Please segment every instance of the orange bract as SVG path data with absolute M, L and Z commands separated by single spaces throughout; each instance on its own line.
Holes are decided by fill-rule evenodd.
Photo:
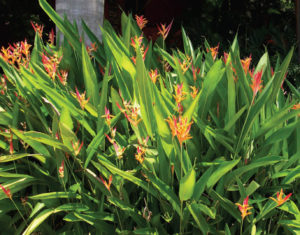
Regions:
M 158 25 L 157 27 L 159 32 L 157 33 L 163 37 L 163 41 L 164 40 L 166 39 L 168 35 L 170 30 L 173 23 L 173 19 L 170 24 L 166 27 L 166 26 L 165 24 L 161 24 L 160 28 Z
M 253 207 L 249 207 L 248 200 L 249 200 L 249 196 L 248 196 L 244 199 L 243 204 L 244 205 L 242 205 L 238 203 L 235 204 L 238 206 L 241 213 L 242 218 L 243 220 L 246 216 L 251 214 L 252 213 L 247 211 L 249 210 Z
M 187 118 L 186 118 L 179 116 L 178 121 L 176 117 L 177 116 L 172 116 L 172 118 L 169 117 L 166 121 L 167 121 L 172 132 L 173 137 L 176 136 L 181 146 L 184 141 L 192 138 L 192 137 L 189 133 L 193 122 L 188 123 Z
M 248 71 L 249 71 L 249 67 L 252 59 L 251 56 L 250 54 L 250 56 L 246 58 L 243 60 L 241 60 L 242 66 L 245 73 L 246 76 Z
M 282 198 L 284 194 L 283 191 L 283 190 L 282 188 L 280 192 L 281 193 L 277 192 L 277 199 L 276 199 L 272 197 L 269 198 L 271 199 L 277 203 L 277 206 L 279 206 L 286 202 L 292 194 L 292 193 L 289 194 L 283 198 Z
M 250 84 L 251 89 L 252 87 L 253 93 L 253 97 L 255 97 L 258 91 L 260 91 L 262 88 L 261 82 L 263 81 L 261 81 L 262 75 L 262 71 L 258 72 L 257 72 L 252 79 L 252 84 Z
M 141 16 L 135 15 L 135 18 L 138 26 L 141 30 L 145 27 L 148 22 L 148 21 L 142 14 Z
M 186 99 L 186 95 L 187 93 L 183 91 L 183 83 L 181 84 L 179 86 L 179 84 L 176 86 L 174 86 L 175 90 L 175 95 L 172 96 L 174 97 L 177 104 L 182 102 L 182 101 Z

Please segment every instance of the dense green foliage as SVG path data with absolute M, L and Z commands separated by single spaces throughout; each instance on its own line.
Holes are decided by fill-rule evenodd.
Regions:
M 103 38 L 101 43 L 88 28 L 83 27 L 94 44 L 86 48 L 75 27 L 67 19 L 62 20 L 44 0 L 39 0 L 41 6 L 65 36 L 62 45 L 54 45 L 53 40 L 44 43 L 38 30 L 32 51 L 24 41 L 1 51 L 0 64 L 4 72 L 1 80 L 0 111 L 0 146 L 1 150 L 0 163 L 0 221 L 3 233 L 29 234 L 39 231 L 43 234 L 104 234 L 238 234 L 296 234 L 300 232 L 299 189 L 300 163 L 299 91 L 284 77 L 294 52 L 292 47 L 283 61 L 279 59 L 272 65 L 266 51 L 256 65 L 252 65 L 250 57 L 241 60 L 237 38 L 228 49 L 228 54 L 218 55 L 218 47 L 212 47 L 205 41 L 204 46 L 194 49 L 190 40 L 182 28 L 183 50 L 166 50 L 165 40 L 169 27 L 160 24 L 160 36 L 155 43 L 142 37 L 142 27 L 129 15 L 122 14 L 122 34 L 118 35 L 107 20 L 102 27 Z M 281 86 L 284 81 L 292 93 L 286 94 Z

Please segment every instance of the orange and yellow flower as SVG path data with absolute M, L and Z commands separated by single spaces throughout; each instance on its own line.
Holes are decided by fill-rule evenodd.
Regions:
M 157 69 L 153 70 L 151 69 L 149 73 L 149 75 L 151 79 L 151 81 L 155 84 L 159 76 L 158 71 Z
M 173 19 L 170 24 L 166 27 L 166 25 L 165 24 L 161 24 L 159 28 L 159 26 L 157 26 L 159 33 L 158 31 L 158 35 L 161 35 L 163 39 L 163 40 L 167 40 L 166 39 L 170 31 L 171 27 L 173 23 Z
M 165 121 L 167 121 L 172 132 L 173 137 L 175 137 L 176 136 L 181 146 L 184 141 L 185 141 L 192 138 L 192 137 L 189 132 L 190 132 L 191 126 L 193 122 L 194 121 L 192 121 L 188 123 L 187 118 L 185 118 L 181 116 L 179 116 L 178 121 L 176 117 L 177 116 L 172 116 L 172 118 L 170 117 Z
M 197 95 L 199 90 L 194 86 L 190 86 L 190 87 L 192 90 L 192 92 L 190 94 L 193 99 L 195 99 Z
M 106 105 L 105 107 L 105 115 L 100 116 L 103 117 L 104 117 L 108 126 L 112 125 L 111 124 L 111 118 L 115 116 L 111 115 L 109 109 L 107 109 Z
M 71 144 L 74 151 L 75 156 L 77 156 L 80 152 L 83 146 L 83 140 L 80 145 L 80 140 L 79 140 L 74 144 L 71 140 Z
M 250 54 L 250 56 L 242 60 L 241 61 L 243 69 L 245 73 L 246 76 L 249 70 L 249 67 L 252 59 L 251 56 Z
M 277 203 L 277 206 L 280 206 L 287 201 L 292 194 L 292 193 L 289 194 L 283 198 L 284 192 L 283 194 L 283 190 L 282 188 L 280 192 L 281 193 L 277 192 L 277 199 L 276 199 L 272 197 L 269 198 L 271 199 Z
M 172 96 L 174 97 L 177 104 L 182 102 L 182 101 L 186 99 L 186 95 L 187 93 L 183 91 L 183 83 L 181 84 L 176 85 L 178 86 L 174 86 L 175 90 L 175 95 Z
M 300 103 L 296 104 L 291 108 L 295 110 L 296 110 L 300 109 Z
M 253 207 L 249 207 L 248 200 L 249 200 L 249 196 L 248 196 L 244 199 L 243 204 L 244 205 L 238 204 L 240 203 L 235 203 L 238 207 L 241 213 L 242 218 L 243 220 L 246 216 L 251 214 L 252 213 L 247 211 L 249 210 Z
M 217 56 L 219 47 L 219 43 L 216 47 L 210 48 L 206 51 L 209 52 L 210 52 L 213 58 L 213 60 L 215 60 Z
M 100 176 L 100 178 L 102 182 L 108 191 L 110 192 L 110 189 L 112 181 L 112 175 L 110 175 L 108 182 L 101 177 L 103 176 Z
M 141 30 L 145 27 L 148 22 L 148 21 L 142 14 L 141 16 L 135 15 L 135 18 L 138 26 Z
M 262 83 L 261 77 L 262 79 L 262 71 L 258 72 L 257 72 L 252 79 L 252 84 L 250 84 L 251 89 L 252 87 L 253 93 L 253 98 L 254 98 L 259 90 L 260 92 L 262 88 L 261 81 Z
M 80 104 L 81 109 L 84 109 L 86 104 L 88 103 L 90 98 L 86 99 L 85 97 L 86 93 L 86 91 L 82 94 L 81 95 L 76 87 L 75 87 L 77 99 Z

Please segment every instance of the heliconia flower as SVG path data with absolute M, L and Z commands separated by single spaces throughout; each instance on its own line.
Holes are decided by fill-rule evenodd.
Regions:
M 187 121 L 187 118 L 186 118 L 179 116 L 178 121 L 175 115 L 171 118 L 170 116 L 166 121 L 167 121 L 172 132 L 173 137 L 177 136 L 177 138 L 181 146 L 184 141 L 192 138 L 189 133 L 193 122 L 192 120 L 189 124 Z
M 115 142 L 113 142 L 113 145 L 118 159 L 121 159 L 123 156 L 124 151 L 125 153 L 126 147 L 123 147 L 123 148 L 120 146 Z
M 106 105 L 105 107 L 105 115 L 100 116 L 103 117 L 104 117 L 106 121 L 108 126 L 112 125 L 111 124 L 111 118 L 115 116 L 111 115 L 109 109 L 107 109 Z
M 21 51 L 28 59 L 28 57 L 30 54 L 30 50 L 29 50 L 31 46 L 32 45 L 28 44 L 26 38 L 23 43 L 23 40 L 21 43 Z
M 110 193 L 111 190 L 110 189 L 113 177 L 112 179 L 112 175 L 110 175 L 108 182 L 101 177 L 103 176 L 100 176 L 100 178 L 102 182 L 106 188 Z
M 55 80 L 56 72 L 59 64 L 62 58 L 63 57 L 58 58 L 57 55 L 51 56 L 49 56 L 49 57 L 44 54 L 42 54 L 42 62 L 46 71 L 50 77 L 51 77 L 53 81 Z
M 80 145 L 80 140 L 77 140 L 79 141 L 74 144 L 71 140 L 71 144 L 73 148 L 75 155 L 76 156 L 79 154 L 83 146 L 83 140 Z
M 276 199 L 272 197 L 269 198 L 271 199 L 277 203 L 277 206 L 280 206 L 288 200 L 292 194 L 292 193 L 289 194 L 283 198 L 282 198 L 284 194 L 283 191 L 283 190 L 282 188 L 280 192 L 281 193 L 277 192 L 277 199 Z
M 296 110 L 300 109 L 300 103 L 296 104 L 291 108 L 295 110 Z
M 10 139 L 9 143 L 10 141 L 10 146 L 9 151 L 11 155 L 12 155 L 14 151 L 13 144 L 13 134 L 11 133 Z
M 200 72 L 200 68 L 194 68 L 193 64 L 191 67 L 192 67 L 193 77 L 194 82 L 196 82 L 197 78 L 197 74 L 201 73 Z
M 53 28 L 52 28 L 49 34 L 49 37 L 48 42 L 52 45 L 54 45 L 54 41 L 55 35 Z
M 114 139 L 116 135 L 116 128 L 111 128 L 110 130 L 112 138 Z
M 82 94 L 80 94 L 77 88 L 78 87 L 75 87 L 77 99 L 80 104 L 81 109 L 84 109 L 86 104 L 89 102 L 90 97 L 87 99 L 85 99 L 86 91 Z
M 34 30 L 34 31 L 38 33 L 40 37 L 42 37 L 44 25 L 38 25 L 38 24 L 31 21 L 31 24 Z
M 115 142 L 114 138 L 109 137 L 106 133 L 105 135 L 110 143 L 113 144 Z
M 166 27 L 166 25 L 165 24 L 161 24 L 159 28 L 159 26 L 157 26 L 159 32 L 157 33 L 163 37 L 163 39 L 164 41 L 167 37 L 172 26 L 173 22 L 173 19 L 170 24 Z
M 252 79 L 252 84 L 250 84 L 251 89 L 252 87 L 253 93 L 253 97 L 255 97 L 258 91 L 260 91 L 262 88 L 261 82 L 263 81 L 261 81 L 262 75 L 262 71 L 258 72 L 257 72 Z
M 247 211 L 253 208 L 251 207 L 249 207 L 248 200 L 249 200 L 249 196 L 248 196 L 244 199 L 243 204 L 244 205 L 242 205 L 238 203 L 234 203 L 238 206 L 241 213 L 242 218 L 243 220 L 246 216 L 251 214 L 252 213 Z
M 117 107 L 119 108 L 121 112 L 125 115 L 126 119 L 134 126 L 137 126 L 138 124 L 142 119 L 138 118 L 138 117 L 140 114 L 140 106 L 136 103 L 132 105 L 130 105 L 130 101 L 128 104 L 127 102 L 123 100 L 123 104 L 125 108 L 124 110 L 121 106 L 120 106 L 118 102 L 116 102 Z
M 182 70 L 183 74 L 188 70 L 191 64 L 191 57 L 187 56 L 186 55 L 186 59 L 181 63 L 179 59 L 179 63 Z
M 59 79 L 61 83 L 61 84 L 65 86 L 67 81 L 68 73 L 68 72 L 64 70 L 59 70 L 61 71 L 57 74 Z
M 64 178 L 64 160 L 62 160 L 61 165 L 59 168 L 59 176 L 60 178 Z
M 137 148 L 137 153 L 135 155 L 135 159 L 141 164 L 142 164 L 144 160 L 144 156 L 146 151 L 143 147 L 139 146 Z
M 181 84 L 177 84 L 177 86 L 174 86 L 175 90 L 175 95 L 172 96 L 175 98 L 176 103 L 180 103 L 184 100 L 186 99 L 186 95 L 187 93 L 183 91 L 183 83 Z
M 198 93 L 198 89 L 194 86 L 190 86 L 190 87 L 192 90 L 193 91 L 189 94 L 191 95 L 193 99 L 195 99 Z
M 146 55 L 149 48 L 149 44 L 146 49 L 147 50 L 144 50 L 144 46 L 142 45 L 140 48 L 141 53 L 143 56 L 143 60 L 145 60 Z M 131 58 L 134 64 L 136 64 L 136 58 L 137 57 L 133 56 Z
M 228 59 L 229 54 L 225 52 L 224 53 L 223 60 L 224 64 L 226 64 Z
M 250 65 L 251 61 L 252 60 L 251 55 L 250 56 L 242 60 L 241 61 L 243 69 L 245 73 L 246 76 L 247 74 L 247 73 L 249 70 Z
M 215 60 L 217 56 L 219 47 L 219 44 L 215 47 L 207 49 L 207 52 L 210 52 L 213 58 L 213 60 Z
M 96 42 L 92 43 L 91 42 L 90 46 L 86 46 L 87 51 L 90 56 L 91 56 L 92 52 L 93 52 L 97 51 L 98 47 L 96 44 Z
M 143 36 L 142 35 L 138 37 L 136 34 L 134 38 L 131 38 L 131 43 L 130 45 L 135 49 L 137 49 L 137 44 L 140 48 L 141 47 L 143 39 Z
M 11 200 L 12 200 L 12 195 L 10 189 L 7 188 L 7 189 L 3 186 L 0 184 L 0 187 L 6 196 Z
M 149 75 L 151 79 L 151 81 L 155 84 L 157 80 L 158 76 L 159 78 L 158 70 L 157 69 L 153 70 L 151 69 L 149 73 Z
M 138 26 L 141 30 L 145 27 L 148 22 L 148 21 L 142 14 L 141 16 L 135 15 L 135 18 Z

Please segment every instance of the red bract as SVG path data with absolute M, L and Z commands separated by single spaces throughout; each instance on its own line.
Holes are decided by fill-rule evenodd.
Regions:
M 252 80 L 252 84 L 250 84 L 251 89 L 252 87 L 253 93 L 253 99 L 256 96 L 257 92 L 261 90 L 262 88 L 261 82 L 263 81 L 261 81 L 262 75 L 262 71 L 258 72 L 254 75 L 254 76 Z
M 157 33 L 163 37 L 163 39 L 164 41 L 167 37 L 172 26 L 173 22 L 173 19 L 170 24 L 166 27 L 166 25 L 165 24 L 161 24 L 159 28 L 159 26 L 157 26 L 159 32 Z
M 284 194 L 283 191 L 283 190 L 282 188 L 280 192 L 281 193 L 277 192 L 277 199 L 276 199 L 272 197 L 269 198 L 271 199 L 277 203 L 277 206 L 279 206 L 286 202 L 292 194 L 292 193 L 289 194 L 283 198 L 282 198 Z
M 77 88 L 78 87 L 75 87 L 77 99 L 80 104 L 81 109 L 84 109 L 86 105 L 89 101 L 90 98 L 86 99 L 85 100 L 86 91 L 82 94 L 80 94 Z
M 3 186 L 0 184 L 0 187 L 7 197 L 11 200 L 12 200 L 12 195 L 10 191 L 11 190 L 7 188 L 7 189 Z
M 38 33 L 40 37 L 42 37 L 44 25 L 38 25 L 38 24 L 31 21 L 31 24 L 34 30 L 34 31 Z
M 243 60 L 241 60 L 242 66 L 245 74 L 246 76 L 249 70 L 249 67 L 252 59 L 251 56 L 250 54 L 250 56 L 246 58 Z
M 244 199 L 243 204 L 244 205 L 242 205 L 238 203 L 235 204 L 238 206 L 241 213 L 242 218 L 243 220 L 246 216 L 251 214 L 252 213 L 247 211 L 249 210 L 253 207 L 249 207 L 248 200 L 249 200 L 249 196 L 248 196 Z
M 141 16 L 135 15 L 135 18 L 138 26 L 141 30 L 145 27 L 148 22 L 148 21 L 142 14 Z
M 106 180 L 103 179 L 101 175 L 100 178 L 102 182 L 107 189 L 109 191 L 110 191 L 110 187 L 112 182 L 112 176 L 111 174 L 107 183 Z
M 76 157 L 78 154 L 79 154 L 83 146 L 83 140 L 80 145 L 80 140 L 77 140 L 79 141 L 74 144 L 73 144 L 72 140 L 71 143 Z

